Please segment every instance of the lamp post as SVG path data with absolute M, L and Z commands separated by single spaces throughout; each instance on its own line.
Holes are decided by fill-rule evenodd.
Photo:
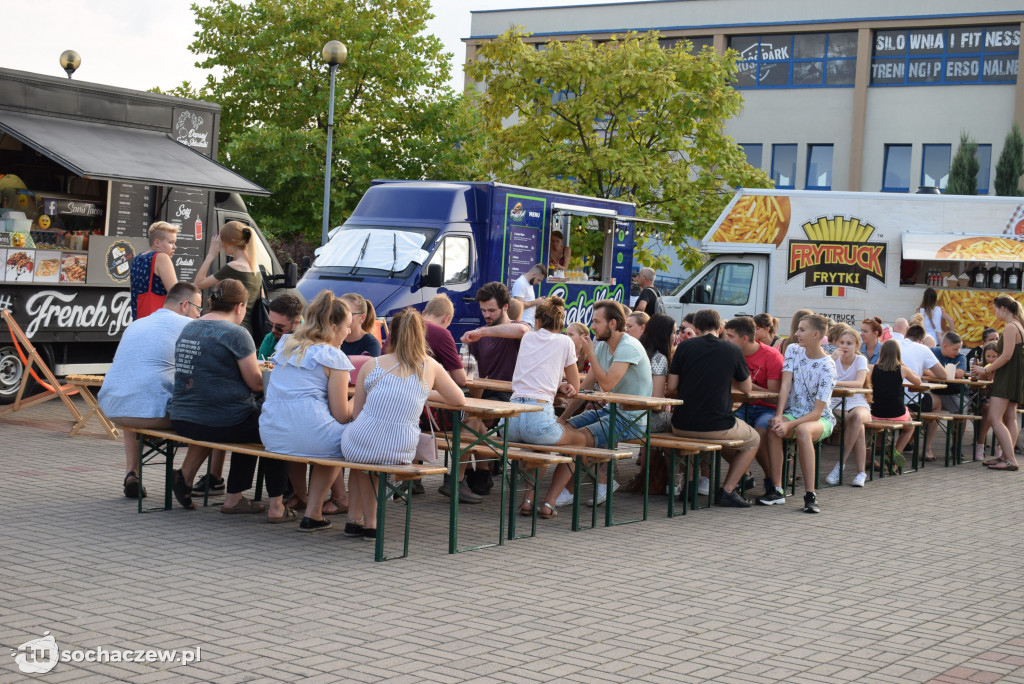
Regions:
M 334 106 L 335 80 L 338 67 L 347 60 L 347 47 L 339 41 L 333 40 L 325 44 L 322 53 L 323 59 L 330 67 L 330 92 L 328 116 L 326 161 L 323 208 L 322 237 L 322 245 L 328 243 L 329 215 L 332 148 L 334 118 L 333 114 Z
M 65 70 L 69 79 L 71 79 L 73 74 L 81 64 L 81 56 L 75 50 L 66 50 L 61 54 L 59 59 L 61 67 Z

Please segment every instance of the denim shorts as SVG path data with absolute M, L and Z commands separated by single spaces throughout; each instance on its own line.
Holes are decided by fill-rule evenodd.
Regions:
M 511 399 L 511 403 L 538 405 L 543 407 L 542 411 L 523 413 L 510 417 L 507 423 L 507 434 L 509 442 L 518 442 L 541 445 L 556 445 L 563 435 L 563 427 L 556 420 L 552 404 L 535 399 L 523 397 L 516 397 Z
M 589 410 L 572 418 L 567 422 L 574 428 L 586 428 L 592 433 L 595 447 L 604 448 L 608 447 L 608 436 L 610 421 L 610 412 L 608 408 Z M 643 438 L 646 426 L 645 422 L 632 423 L 632 416 L 621 410 L 616 413 L 616 436 L 618 441 Z
M 735 413 L 736 418 L 745 422 L 756 430 L 762 429 L 767 430 L 772 419 L 775 415 L 776 409 L 758 405 L 746 405 L 738 409 Z

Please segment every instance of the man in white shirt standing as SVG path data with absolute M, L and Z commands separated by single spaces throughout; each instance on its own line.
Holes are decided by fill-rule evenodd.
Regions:
M 535 317 L 535 307 L 543 303 L 546 298 L 536 296 L 535 285 L 543 281 L 547 274 L 547 268 L 542 264 L 536 264 L 528 271 L 522 275 L 514 282 L 511 292 L 512 299 L 520 300 L 523 304 L 523 312 L 521 321 L 533 329 Z

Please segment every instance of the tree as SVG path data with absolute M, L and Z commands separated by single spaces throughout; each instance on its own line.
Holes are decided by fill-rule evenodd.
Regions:
M 769 177 L 749 165 L 741 148 L 723 132 L 724 121 L 742 111 L 742 96 L 731 86 L 736 70 L 736 52 L 720 56 L 710 49 L 691 55 L 691 44 L 683 41 L 671 49 L 660 48 L 657 33 L 639 34 L 632 32 L 599 45 L 584 37 L 571 42 L 550 41 L 540 51 L 524 42 L 525 33 L 516 28 L 478 47 L 479 60 L 466 64 L 468 75 L 487 84 L 479 103 L 489 138 L 483 161 L 485 170 L 502 181 L 637 203 L 639 216 L 672 220 L 672 227 L 636 223 L 638 261 L 661 269 L 667 266 L 642 246 L 654 233 L 675 247 L 680 257 L 692 268 L 701 258 L 686 240 L 703 235 L 727 203 L 735 187 L 772 187 Z
M 980 167 L 977 157 L 977 143 L 969 138 L 966 132 L 962 132 L 958 149 L 952 161 L 947 185 L 945 193 L 956 195 L 977 195 L 977 177 Z
M 1020 178 L 1024 172 L 1024 141 L 1018 124 L 1014 123 L 1011 130 L 1006 136 L 1003 148 L 996 166 L 995 189 L 997 195 L 1008 196 L 1021 196 Z
M 227 0 L 213 0 L 208 6 L 193 5 L 199 28 L 190 50 L 205 57 L 197 66 L 215 71 L 198 90 L 185 82 L 174 94 L 216 101 L 222 106 L 220 156 L 234 169 L 274 192 L 271 198 L 249 198 L 250 208 L 270 233 L 293 238 L 298 234 L 319 242 L 325 165 L 329 72 L 320 54 L 327 40 L 341 39 L 348 47 L 348 60 L 337 71 L 330 224 L 339 225 L 374 178 L 465 178 L 475 176 L 479 130 L 476 111 L 447 85 L 449 74 L 448 57 L 437 38 L 424 33 L 429 14 L 429 0 L 291 0 L 254 0 L 245 4 Z

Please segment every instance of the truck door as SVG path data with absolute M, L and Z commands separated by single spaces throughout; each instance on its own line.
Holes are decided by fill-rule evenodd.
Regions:
M 437 288 L 421 288 L 422 302 L 426 302 L 437 293 L 447 294 L 454 306 L 454 316 L 450 327 L 453 331 L 466 330 L 483 324 L 479 311 L 475 301 L 475 290 L 472 286 L 472 278 L 475 266 L 473 238 L 469 233 L 463 234 L 448 234 L 442 239 L 434 253 L 425 266 L 423 272 L 432 264 L 439 264 L 442 269 L 442 286 Z
M 749 257 L 741 259 L 721 258 L 709 264 L 705 271 L 697 276 L 692 286 L 684 292 L 679 301 L 684 305 L 682 313 L 708 308 L 716 309 L 724 320 L 739 316 L 752 316 L 763 311 L 765 307 L 767 282 L 767 259 L 763 257 Z

